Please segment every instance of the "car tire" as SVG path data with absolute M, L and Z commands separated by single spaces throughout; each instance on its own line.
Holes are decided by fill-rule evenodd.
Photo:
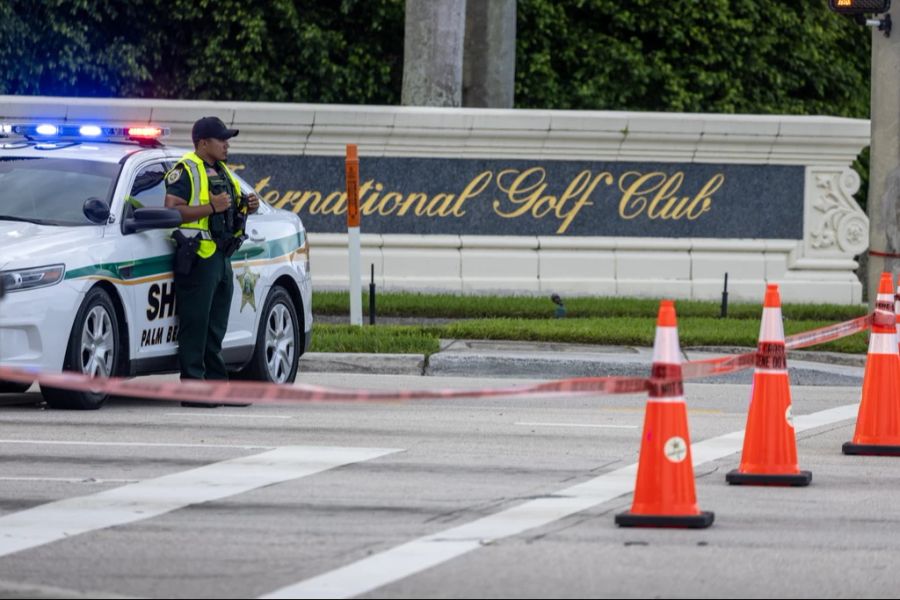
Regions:
M 264 305 L 253 354 L 250 361 L 242 370 L 235 374 L 235 379 L 293 384 L 297 374 L 299 357 L 302 346 L 300 323 L 292 297 L 284 287 L 276 286 L 270 292 Z
M 0 380 L 0 393 L 24 393 L 31 387 L 32 383 L 22 383 L 10 381 Z
M 119 325 L 114 305 L 108 293 L 101 288 L 96 287 L 88 292 L 76 316 L 68 344 L 63 370 L 95 376 L 113 376 L 117 374 L 117 367 L 121 353 Z M 109 396 L 106 392 L 78 391 L 46 387 L 42 387 L 43 396 L 49 406 L 58 409 L 92 410 L 99 409 Z

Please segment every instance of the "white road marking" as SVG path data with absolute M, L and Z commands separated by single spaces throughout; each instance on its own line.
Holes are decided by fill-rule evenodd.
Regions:
M 539 422 L 516 422 L 515 425 L 525 426 L 548 427 L 570 427 L 593 428 L 605 428 L 628 429 L 635 429 L 639 427 L 635 425 L 596 424 L 574 423 L 553 423 L 549 422 L 545 423 Z
M 217 500 L 267 486 L 315 474 L 343 465 L 374 459 L 401 450 L 376 448 L 286 446 L 262 453 L 233 459 L 182 472 L 151 479 L 86 496 L 80 496 L 46 504 L 0 517 L 0 557 L 46 544 L 79 534 L 148 519 L 191 505 Z
M 269 419 L 293 419 L 293 416 L 279 415 L 266 415 L 219 413 L 176 412 L 170 412 L 168 413 L 163 413 L 167 416 L 188 417 L 216 417 L 220 418 Z
M 479 548 L 493 541 L 519 534 L 589 509 L 632 492 L 636 480 L 637 464 L 632 464 L 562 490 L 547 497 L 529 501 L 475 521 L 417 539 L 342 567 L 279 589 L 259 598 L 348 598 L 371 592 L 376 589 L 436 566 Z M 692 444 L 692 457 L 695 466 L 731 455 L 742 450 L 743 430 Z M 856 418 L 859 404 L 855 404 L 795 417 L 795 431 L 799 432 Z
M 78 483 L 135 483 L 141 480 L 133 479 L 96 479 L 91 477 L 71 478 L 39 477 L 0 477 L 0 481 L 16 481 L 39 482 L 55 482 Z
M 271 449 L 275 447 L 271 445 L 235 445 L 201 444 L 159 443 L 127 442 L 101 442 L 79 441 L 39 440 L 20 440 L 4 439 L 0 441 L 0 447 L 4 444 L 47 445 L 103 446 L 130 447 L 150 447 L 173 448 L 191 448 L 244 449 L 248 450 Z

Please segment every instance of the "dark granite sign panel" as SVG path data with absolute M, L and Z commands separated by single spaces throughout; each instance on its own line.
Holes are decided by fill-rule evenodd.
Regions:
M 360 157 L 360 201 L 363 233 L 578 236 L 802 239 L 804 168 L 800 166 L 732 165 L 488 159 L 372 158 Z M 343 158 L 270 155 L 232 155 L 229 162 L 271 205 L 298 213 L 310 232 L 346 232 L 346 201 Z

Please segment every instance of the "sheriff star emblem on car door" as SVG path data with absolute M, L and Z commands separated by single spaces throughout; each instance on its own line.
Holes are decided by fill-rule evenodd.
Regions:
M 240 311 L 242 312 L 244 307 L 249 303 L 255 312 L 258 310 L 255 304 L 255 288 L 260 275 L 250 272 L 249 265 L 245 263 L 243 271 L 235 276 L 241 291 L 241 304 Z

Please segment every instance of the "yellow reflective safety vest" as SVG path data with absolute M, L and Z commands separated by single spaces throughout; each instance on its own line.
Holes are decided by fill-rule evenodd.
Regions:
M 194 152 L 186 153 L 175 167 L 182 164 L 190 179 L 192 192 L 188 204 L 192 206 L 200 206 L 209 204 L 209 182 L 204 161 Z M 197 252 L 200 257 L 207 258 L 213 255 L 216 249 L 216 243 L 210 236 L 207 216 L 195 221 L 181 224 L 180 229 L 201 230 L 201 240 Z M 238 181 L 224 163 L 219 162 L 232 183 L 235 194 L 235 200 L 241 197 L 240 185 Z

